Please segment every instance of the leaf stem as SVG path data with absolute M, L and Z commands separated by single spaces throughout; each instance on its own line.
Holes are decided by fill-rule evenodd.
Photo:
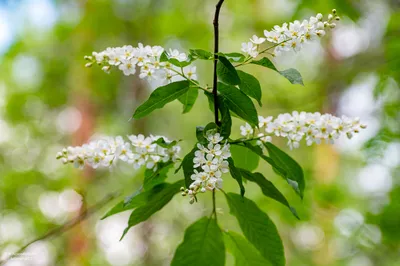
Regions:
M 214 215 L 216 222 L 217 220 L 217 218 L 216 205 L 215 189 L 213 189 L 212 194 L 213 208 L 211 216 Z
M 214 30 L 214 63 L 213 84 L 213 89 L 212 91 L 214 99 L 214 111 L 215 123 L 219 126 L 220 126 L 220 122 L 218 116 L 218 104 L 217 75 L 217 65 L 218 61 L 219 43 L 219 16 L 221 7 L 224 1 L 225 0 L 219 0 L 217 4 L 216 3 L 216 8 L 213 22 Z

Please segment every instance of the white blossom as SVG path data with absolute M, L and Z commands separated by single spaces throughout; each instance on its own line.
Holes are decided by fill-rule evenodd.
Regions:
M 208 141 L 207 145 L 198 144 L 197 146 L 198 150 L 195 151 L 195 155 L 193 162 L 194 174 L 190 177 L 193 181 L 189 188 L 182 195 L 190 195 L 190 202 L 193 203 L 198 192 L 206 192 L 207 190 L 211 191 L 217 188 L 222 188 L 222 174 L 229 172 L 229 164 L 227 159 L 231 157 L 230 149 L 230 145 L 221 137 L 219 133 L 212 133 L 208 132 L 206 136 Z
M 91 56 L 85 56 L 85 59 L 91 61 L 85 65 L 89 67 L 96 63 L 102 66 L 102 70 L 109 73 L 113 67 L 115 67 L 122 71 L 126 76 L 133 75 L 138 71 L 140 79 L 157 80 L 168 83 L 174 81 L 179 77 L 181 80 L 183 76 L 192 80 L 197 80 L 196 67 L 190 65 L 185 67 L 183 70 L 179 67 L 175 66 L 168 62 L 161 62 L 161 57 L 164 52 L 166 56 L 171 59 L 175 59 L 181 62 L 183 61 L 187 61 L 188 57 L 185 53 L 182 53 L 175 49 L 175 50 L 170 49 L 166 53 L 164 48 L 160 46 L 150 46 L 139 43 L 137 47 L 127 45 L 120 47 L 110 47 L 103 51 L 99 52 L 93 52 Z
M 261 44 L 267 41 L 273 44 L 270 48 L 274 48 L 272 55 L 276 56 L 281 54 L 282 52 L 291 51 L 298 51 L 302 48 L 303 44 L 316 40 L 325 35 L 327 30 L 335 28 L 336 24 L 332 21 L 341 19 L 336 14 L 335 10 L 333 15 L 329 13 L 327 20 L 323 22 L 323 18 L 322 14 L 317 14 L 314 18 L 313 16 L 308 19 L 301 22 L 297 20 L 289 23 L 283 23 L 283 26 L 276 25 L 269 31 L 264 29 L 264 34 L 265 38 L 260 38 L 255 35 L 251 38 L 251 42 L 242 44 L 242 51 L 251 57 L 255 58 L 259 53 Z M 269 49 L 261 50 L 261 53 Z
M 271 116 L 266 118 L 259 116 L 259 132 L 257 135 L 258 142 L 262 147 L 262 142 L 272 142 L 272 136 L 283 137 L 287 139 L 287 145 L 291 149 L 300 147 L 300 143 L 304 138 L 308 147 L 314 143 L 319 144 L 324 141 L 327 143 L 333 144 L 341 135 L 346 135 L 349 139 L 355 134 L 359 133 L 361 129 L 366 128 L 366 125 L 362 124 L 359 118 L 351 118 L 344 116 L 340 118 L 330 114 L 310 113 L 293 111 L 291 114 L 287 113 L 278 115 L 274 120 Z M 254 129 L 247 123 L 240 127 L 241 135 L 249 139 L 253 138 Z
M 72 163 L 76 167 L 82 168 L 86 165 L 96 168 L 102 167 L 104 168 L 113 166 L 120 160 L 132 165 L 136 169 L 137 169 L 144 165 L 149 169 L 157 170 L 157 165 L 161 162 L 177 162 L 180 150 L 180 146 L 174 145 L 168 148 L 162 147 L 155 142 L 162 137 L 165 143 L 172 143 L 166 137 L 149 135 L 149 137 L 140 134 L 127 136 L 130 142 L 125 141 L 121 136 L 114 137 L 106 137 L 96 140 L 90 142 L 81 146 L 64 148 L 62 151 L 57 154 L 57 159 L 61 159 L 63 163 Z
M 254 44 L 252 42 L 248 42 L 246 43 L 242 43 L 242 46 L 241 51 L 242 51 L 250 56 L 254 58 L 258 56 L 257 45 L 255 47 Z

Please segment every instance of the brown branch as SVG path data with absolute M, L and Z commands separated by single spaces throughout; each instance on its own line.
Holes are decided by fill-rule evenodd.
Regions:
M 121 194 L 117 191 L 116 193 L 112 193 L 107 196 L 95 204 L 88 208 L 78 216 L 68 221 L 62 225 L 53 229 L 49 231 L 45 234 L 38 238 L 31 241 L 22 247 L 16 252 L 9 257 L 0 262 L 0 265 L 3 265 L 10 260 L 19 256 L 23 252 L 32 244 L 38 241 L 46 239 L 53 237 L 56 237 L 71 229 L 78 224 L 89 217 L 97 211 L 102 207 L 115 198 Z
M 212 91 L 214 99 L 214 107 L 215 123 L 220 126 L 220 122 L 218 116 L 218 106 L 217 79 L 217 65 L 218 61 L 219 43 L 219 15 L 221 7 L 224 1 L 225 0 L 219 0 L 218 4 L 217 2 L 213 23 L 214 29 L 214 65 L 213 86 L 213 91 Z

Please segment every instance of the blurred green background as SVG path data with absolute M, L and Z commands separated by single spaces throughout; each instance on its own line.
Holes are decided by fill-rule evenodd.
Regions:
M 201 94 L 191 113 L 182 116 L 182 106 L 176 101 L 138 121 L 129 120 L 134 110 L 154 88 L 137 77 L 125 77 L 119 70 L 106 75 L 97 67 L 85 69 L 83 56 L 110 46 L 135 45 L 140 42 L 188 51 L 191 47 L 212 50 L 212 19 L 216 0 L 10 0 L 0 2 L 0 260 L 15 252 L 18 248 L 77 215 L 110 193 L 118 190 L 123 194 L 78 226 L 60 236 L 36 242 L 25 251 L 27 258 L 11 260 L 5 265 L 168 265 L 186 227 L 196 219 L 211 212 L 211 195 L 201 195 L 199 203 L 190 206 L 188 199 L 178 195 L 163 209 L 146 222 L 134 227 L 122 242 L 118 242 L 130 213 L 123 213 L 100 221 L 100 217 L 116 202 L 139 188 L 144 173 L 122 164 L 112 171 L 77 170 L 56 160 L 55 155 L 63 146 L 81 145 L 94 135 L 161 134 L 173 139 L 184 139 L 182 156 L 189 151 L 195 141 L 195 127 L 213 121 L 213 114 L 208 111 L 206 98 Z M 258 202 L 263 210 L 268 213 L 276 224 L 284 242 L 287 266 L 325 265 L 374 266 L 400 266 L 400 113 L 400 5 L 398 0 L 251 0 L 243 1 L 225 0 L 220 19 L 220 49 L 224 52 L 239 52 L 241 44 L 254 34 L 262 35 L 264 29 L 296 19 L 302 20 L 319 12 L 327 14 L 335 7 L 342 19 L 335 30 L 327 35 L 321 42 L 308 45 L 299 53 L 291 53 L 273 60 L 279 68 L 295 67 L 303 75 L 305 86 L 293 85 L 273 71 L 249 66 L 245 68 L 260 80 L 263 90 L 263 105 L 258 114 L 265 116 L 296 110 L 328 112 L 336 115 L 359 116 L 369 127 L 351 140 L 341 139 L 335 145 L 303 146 L 294 151 L 288 151 L 304 168 L 307 184 L 304 201 L 300 201 L 280 177 L 275 175 L 267 165 L 261 163 L 258 169 L 281 189 L 298 212 L 302 220 L 296 220 L 286 208 L 263 196 L 259 188 L 252 184 L 246 184 L 246 196 Z M 221 228 L 240 232 L 235 218 L 230 215 L 224 197 L 217 195 Z M 212 84 L 212 62 L 197 61 L 199 80 L 205 84 Z M 235 181 L 228 177 L 224 183 L 225 191 L 238 191 Z M 234 119 L 234 136 L 239 137 L 241 121 Z M 173 175 L 171 170 L 169 180 L 182 179 L 182 174 Z M 232 256 L 228 254 L 227 265 L 234 265 Z M 287 150 L 284 140 L 275 144 Z

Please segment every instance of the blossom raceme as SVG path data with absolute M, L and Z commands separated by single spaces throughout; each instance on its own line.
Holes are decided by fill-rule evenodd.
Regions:
M 349 138 L 358 133 L 361 129 L 365 129 L 366 125 L 361 123 L 359 118 L 351 118 L 344 116 L 340 118 L 330 114 L 310 113 L 293 111 L 292 114 L 288 113 L 280 114 L 274 120 L 272 116 L 266 117 L 259 116 L 259 124 L 258 133 L 248 124 L 242 125 L 240 128 L 242 136 L 248 139 L 259 139 L 259 145 L 262 142 L 271 142 L 272 136 L 283 137 L 287 138 L 288 142 L 287 143 L 290 149 L 297 148 L 300 146 L 300 141 L 305 139 L 307 145 L 309 146 L 315 143 L 319 144 L 323 141 L 333 144 L 335 140 L 344 134 Z
M 264 30 L 264 37 L 260 37 L 253 35 L 249 42 L 242 43 L 242 48 L 241 50 L 249 56 L 254 58 L 263 53 L 274 48 L 274 52 L 270 53 L 274 56 L 279 56 L 282 52 L 291 51 L 299 51 L 305 43 L 311 42 L 317 40 L 325 35 L 327 30 L 334 28 L 337 25 L 333 22 L 341 19 L 336 14 L 335 8 L 332 13 L 328 15 L 327 20 L 323 21 L 323 15 L 319 13 L 315 17 L 313 16 L 308 20 L 304 20 L 301 22 L 297 20 L 289 23 L 285 23 L 281 26 L 278 25 L 274 26 L 272 30 Z M 273 43 L 273 45 L 263 50 L 261 49 L 261 45 L 265 42 Z
M 86 165 L 96 168 L 103 167 L 103 168 L 112 167 L 118 161 L 123 161 L 132 165 L 136 169 L 144 165 L 149 169 L 157 170 L 158 163 L 174 162 L 178 160 L 178 155 L 181 148 L 173 142 L 162 136 L 152 136 L 146 137 L 140 134 L 138 135 L 132 135 L 128 136 L 129 142 L 124 140 L 121 136 L 113 137 L 106 137 L 96 140 L 90 142 L 81 146 L 65 148 L 57 154 L 57 159 L 61 159 L 64 164 L 72 163 L 76 168 L 82 168 Z
M 227 159 L 231 157 L 230 146 L 219 133 L 207 133 L 207 139 L 208 143 L 206 145 L 198 144 L 197 145 L 198 150 L 195 151 L 193 162 L 194 174 L 190 177 L 193 181 L 191 185 L 181 194 L 185 196 L 190 195 L 190 203 L 194 203 L 197 192 L 205 193 L 207 190 L 211 191 L 217 188 L 222 188 L 222 174 L 229 172 L 229 164 Z
M 191 65 L 181 68 L 176 66 L 165 60 L 162 60 L 163 55 L 171 59 L 175 59 L 180 62 L 186 61 L 189 57 L 184 53 L 170 49 L 167 53 L 164 48 L 160 46 L 144 46 L 143 44 L 139 43 L 137 47 L 127 45 L 120 47 L 112 47 L 100 52 L 93 52 L 91 56 L 85 56 L 85 59 L 91 61 L 85 65 L 89 67 L 96 63 L 101 66 L 106 73 L 110 72 L 113 67 L 117 68 L 127 76 L 135 74 L 138 69 L 139 73 L 139 77 L 142 79 L 163 81 L 167 83 L 185 78 L 193 80 L 197 80 L 196 71 L 196 67 L 190 66 Z

